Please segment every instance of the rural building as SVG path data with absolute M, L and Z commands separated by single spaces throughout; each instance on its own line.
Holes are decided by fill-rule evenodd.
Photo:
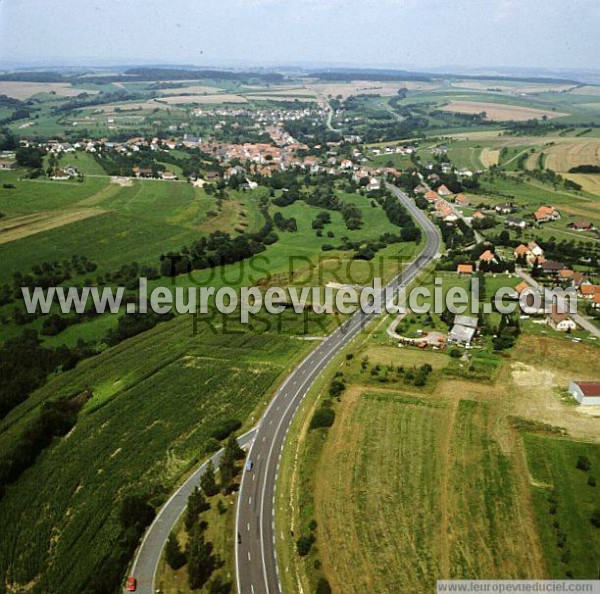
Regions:
M 484 262 L 488 264 L 491 263 L 497 263 L 497 259 L 494 253 L 490 250 L 485 250 L 479 257 L 479 262 Z
M 476 317 L 460 315 L 457 315 L 454 320 L 454 324 L 448 336 L 448 343 L 460 344 L 466 346 L 470 345 L 476 333 L 478 321 Z
M 473 219 L 477 219 L 481 220 L 486 218 L 484 214 L 479 211 L 476 211 L 472 216 Z
M 579 288 L 579 293 L 582 298 L 589 300 L 593 300 L 594 296 L 600 293 L 600 285 L 586 284 L 581 284 Z
M 572 381 L 569 387 L 569 393 L 582 405 L 600 405 L 600 382 L 576 381 Z
M 452 193 L 445 185 L 441 185 L 437 190 L 438 194 L 441 196 L 448 196 L 452 194 Z
M 505 222 L 506 227 L 513 228 L 517 228 L 524 229 L 527 227 L 527 223 L 524 219 L 514 216 L 510 215 L 506 217 Z
M 470 204 L 470 200 L 463 194 L 462 193 L 457 195 L 455 199 L 455 203 L 459 206 L 467 206 Z
M 505 215 L 510 214 L 516 211 L 516 207 L 515 209 L 513 202 L 508 202 L 506 203 L 499 204 L 495 206 L 495 211 L 499 214 Z
M 577 325 L 568 314 L 564 313 L 557 313 L 556 311 L 552 311 L 546 318 L 546 323 L 555 330 L 561 332 L 572 331 L 577 329 Z
M 553 221 L 560 219 L 560 214 L 554 207 L 550 206 L 541 206 L 533 215 L 536 222 L 541 223 Z
M 549 260 L 542 263 L 542 269 L 545 274 L 557 276 L 563 270 L 567 268 L 564 264 L 556 261 Z
M 0 160 L 0 170 L 13 170 L 17 168 L 17 162 L 13 160 Z
M 473 265 L 469 264 L 459 264 L 457 268 L 457 273 L 460 275 L 469 275 L 473 274 Z
M 571 223 L 567 226 L 574 230 L 579 232 L 584 231 L 590 231 L 594 229 L 593 224 L 588 221 L 578 221 Z
M 177 176 L 172 172 L 168 171 L 164 171 L 166 172 L 162 173 L 161 178 L 164 180 L 177 180 Z
M 431 190 L 425 194 L 425 198 L 429 201 L 431 202 L 435 202 L 439 197 L 437 193 Z

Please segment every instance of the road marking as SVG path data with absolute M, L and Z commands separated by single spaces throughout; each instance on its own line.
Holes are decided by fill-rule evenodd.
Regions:
M 247 523 L 247 531 L 250 531 L 250 523 Z
M 248 561 L 252 560 L 251 559 L 251 555 L 249 550 L 248 552 Z
M 248 500 L 248 504 L 251 505 L 252 497 L 250 496 Z

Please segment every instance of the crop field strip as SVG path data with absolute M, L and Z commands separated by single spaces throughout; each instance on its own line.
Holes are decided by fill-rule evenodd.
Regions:
M 45 568 L 45 588 L 66 593 L 76 592 L 101 558 L 109 553 L 115 542 L 119 501 L 125 493 L 138 490 L 157 494 L 169 492 L 175 483 L 193 463 L 205 455 L 211 429 L 216 421 L 233 418 L 244 420 L 260 405 L 290 360 L 300 352 L 303 343 L 285 337 L 240 335 L 234 336 L 211 335 L 208 331 L 195 337 L 190 336 L 189 320 L 180 320 L 133 339 L 63 375 L 51 382 L 2 423 L 2 449 L 27 424 L 36 407 L 47 398 L 77 394 L 88 384 L 94 395 L 83 410 L 75 428 L 67 438 L 41 456 L 34 468 L 7 490 L 0 515 L 7 538 L 3 539 L 1 557 L 13 580 L 23 583 L 38 579 L 39 573 Z M 76 542 L 77 557 L 71 555 Z

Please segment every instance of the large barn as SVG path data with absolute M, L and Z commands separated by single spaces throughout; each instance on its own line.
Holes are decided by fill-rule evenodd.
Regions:
M 580 381 L 572 381 L 569 387 L 570 394 L 582 405 L 600 405 L 600 382 Z

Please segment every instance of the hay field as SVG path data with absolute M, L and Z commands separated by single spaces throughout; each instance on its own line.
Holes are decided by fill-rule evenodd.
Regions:
M 533 83 L 509 83 L 501 81 L 487 80 L 489 81 L 461 81 L 452 83 L 452 87 L 462 88 L 480 91 L 486 91 L 489 89 L 499 90 L 503 92 L 524 93 L 560 92 L 569 91 L 575 87 L 569 84 L 555 84 Z
M 483 148 L 479 156 L 479 159 L 483 165 L 487 168 L 498 165 L 500 157 L 500 149 L 491 148 L 485 147 L 487 148 Z
M 336 97 L 340 94 L 344 99 L 352 95 L 377 94 L 383 96 L 395 96 L 400 88 L 405 88 L 409 90 L 418 91 L 434 90 L 441 86 L 437 83 L 410 81 L 378 82 L 369 81 L 356 81 L 349 83 L 310 83 L 306 85 L 322 95 Z
M 0 223 L 0 244 L 4 244 L 66 225 L 102 214 L 104 210 L 97 208 L 80 208 L 62 212 L 43 212 L 21 216 L 9 219 Z
M 197 85 L 184 86 L 176 87 L 177 88 L 161 89 L 160 91 L 162 95 L 177 95 L 185 93 L 198 94 L 209 94 L 220 93 L 224 92 L 224 89 L 210 86 L 206 85 Z
M 582 165 L 600 165 L 600 139 L 581 140 L 563 143 L 544 149 L 546 156 L 546 167 L 558 172 L 567 172 L 570 168 Z
M 155 102 L 159 104 L 178 105 L 197 103 L 195 104 L 210 104 L 233 103 L 247 103 L 247 99 L 241 95 L 231 94 L 212 94 L 208 95 L 178 95 L 163 97 Z
M 70 83 L 43 83 L 31 82 L 9 81 L 0 81 L 0 95 L 5 95 L 12 98 L 20 100 L 25 100 L 37 94 L 54 92 L 57 96 L 64 97 L 74 97 L 82 93 L 97 94 L 99 91 L 72 87 Z
M 541 118 L 545 116 L 551 119 L 562 117 L 568 115 L 567 113 L 551 111 L 514 105 L 507 105 L 470 101 L 453 100 L 447 105 L 441 108 L 444 111 L 455 113 L 478 114 L 485 112 L 488 120 L 497 121 L 524 121 L 535 118 Z
M 600 174 L 565 174 L 564 177 L 571 180 L 580 185 L 581 185 L 584 191 L 600 196 Z

